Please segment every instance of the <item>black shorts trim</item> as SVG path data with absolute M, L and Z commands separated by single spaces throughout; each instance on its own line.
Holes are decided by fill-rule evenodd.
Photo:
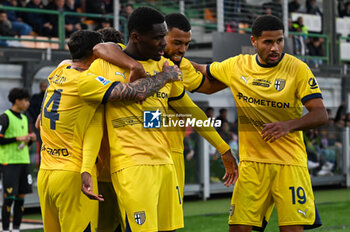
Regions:
M 252 230 L 262 232 L 264 231 L 266 227 L 268 222 L 267 221 L 265 217 L 263 219 L 262 226 L 260 227 L 254 226 L 253 225 Z
M 311 225 L 305 225 L 304 228 L 305 230 L 312 229 L 322 226 L 322 223 L 317 207 L 315 202 L 315 220 L 313 224 Z

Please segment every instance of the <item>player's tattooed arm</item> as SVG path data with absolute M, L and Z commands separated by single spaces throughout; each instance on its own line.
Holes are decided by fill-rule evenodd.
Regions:
M 167 60 L 164 64 L 162 72 L 158 73 L 154 76 L 140 79 L 132 83 L 120 83 L 116 85 L 109 96 L 109 101 L 128 100 L 143 101 L 148 97 L 152 95 L 159 90 L 166 84 L 172 82 L 180 80 L 181 74 L 180 69 L 176 66 L 169 66 Z

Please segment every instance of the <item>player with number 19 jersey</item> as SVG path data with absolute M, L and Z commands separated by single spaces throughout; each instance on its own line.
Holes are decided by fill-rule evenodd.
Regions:
M 239 122 L 239 148 L 240 160 L 239 171 L 240 175 L 235 186 L 231 203 L 229 225 L 252 225 L 263 230 L 272 211 L 275 202 L 278 213 L 279 226 L 304 225 L 308 229 L 318 227 L 321 223 L 314 200 L 311 183 L 307 167 L 307 156 L 303 139 L 303 132 L 299 130 L 293 131 L 273 142 L 265 142 L 261 134 L 264 124 L 279 121 L 288 121 L 302 117 L 303 105 L 309 100 L 322 97 L 318 84 L 309 67 L 302 61 L 288 54 L 283 54 L 280 61 L 274 66 L 268 66 L 260 63 L 257 55 L 240 55 L 207 65 L 207 74 L 219 80 L 231 88 L 237 107 Z M 249 204 L 250 209 L 246 210 Z

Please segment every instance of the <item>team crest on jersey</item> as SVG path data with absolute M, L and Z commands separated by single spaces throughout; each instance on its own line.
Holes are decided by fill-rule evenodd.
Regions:
M 95 79 L 104 85 L 106 85 L 110 83 L 111 81 L 108 80 L 101 76 L 99 76 Z
M 146 218 L 145 211 L 141 211 L 139 212 L 135 212 L 134 215 L 135 222 L 140 225 L 141 225 L 145 222 Z
M 275 79 L 275 89 L 278 91 L 280 91 L 284 89 L 286 82 L 286 80 L 284 79 Z
M 156 111 L 144 111 L 143 114 L 143 127 L 146 128 L 160 128 L 161 126 L 161 113 L 158 108 Z

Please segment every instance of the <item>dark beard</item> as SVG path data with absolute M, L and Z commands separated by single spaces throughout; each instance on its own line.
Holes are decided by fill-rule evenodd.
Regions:
M 179 62 L 171 60 L 170 56 L 165 50 L 164 52 L 164 57 L 169 59 L 175 64 L 179 67 L 182 60 L 182 57 L 181 60 Z

